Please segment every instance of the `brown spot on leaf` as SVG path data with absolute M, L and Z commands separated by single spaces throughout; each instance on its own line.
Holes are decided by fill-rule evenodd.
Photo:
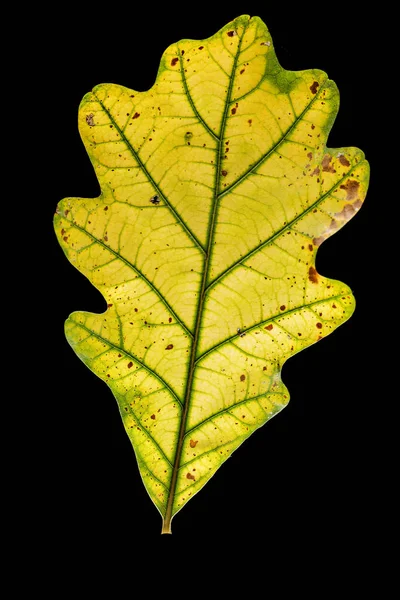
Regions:
M 156 418 L 155 414 L 152 414 L 150 418 L 153 420 L 157 419 Z
M 314 81 L 310 88 L 309 88 L 313 95 L 317 93 L 318 86 L 319 88 L 319 83 L 316 81 Z
M 175 66 L 179 59 L 176 57 L 172 59 L 170 64 L 172 65 L 170 66 Z
M 132 361 L 128 363 L 127 367 L 130 368 L 133 366 L 133 362 Z
M 315 125 L 313 123 L 311 126 L 312 131 L 313 130 L 315 129 Z
M 151 203 L 155 205 L 158 205 L 160 202 L 159 196 L 158 195 L 154 195 L 150 200 Z
M 64 236 L 65 232 L 65 230 L 63 229 L 61 229 L 61 236 Z
M 107 307 L 110 308 L 114 305 L 112 304 L 107 304 Z
M 246 71 L 245 70 L 244 68 L 240 70 L 240 74 L 242 74 Z
M 140 115 L 140 113 L 136 112 L 135 113 L 132 118 L 133 119 L 137 119 Z
M 330 164 L 332 159 L 332 156 L 328 154 L 326 154 L 323 159 L 321 164 L 322 168 L 323 171 L 326 172 L 335 173 L 336 171 L 333 166 L 333 165 Z
M 314 248 L 312 244 L 309 244 L 308 247 L 309 250 L 312 251 L 313 251 L 313 247 Z
M 250 119 L 248 121 L 250 127 L 252 124 L 252 119 Z
M 319 330 L 320 329 L 322 328 L 322 323 L 318 322 L 317 321 L 316 326 Z
M 339 156 L 339 160 L 342 165 L 347 167 L 350 166 L 350 163 L 346 157 L 342 154 Z
M 63 239 L 66 243 L 68 240 L 68 236 L 64 236 Z
M 106 206 L 104 207 L 104 211 L 108 211 L 108 208 L 110 207 Z
M 189 443 L 190 443 L 190 447 L 192 448 L 196 447 L 196 446 L 198 442 L 198 440 L 195 440 L 191 439 Z
M 201 50 L 205 47 L 203 46 L 201 46 L 197 49 Z
M 342 189 L 346 190 L 347 194 L 346 200 L 355 200 L 357 197 L 360 184 L 359 181 L 353 180 L 348 180 L 345 184 L 340 186 L 340 189 Z
M 311 282 L 314 283 L 318 283 L 318 274 L 316 270 L 313 266 L 310 266 L 308 273 L 308 277 Z
M 232 30 L 230 31 L 228 31 L 227 34 L 230 38 L 231 37 L 236 36 L 237 35 L 236 31 Z
M 266 371 L 267 369 L 267 368 L 265 365 L 263 368 L 263 371 Z
M 195 480 L 195 478 L 191 473 L 187 473 L 186 478 L 191 480 Z
M 172 322 L 172 318 L 170 317 L 169 316 L 168 322 L 171 323 Z
M 281 305 L 280 308 L 281 311 L 283 311 L 287 308 L 286 307 L 285 305 Z
M 245 381 L 246 378 L 244 374 L 243 373 L 240 377 L 240 381 Z
M 234 115 L 236 113 L 236 109 L 234 106 L 231 110 L 231 114 Z
M 93 118 L 94 117 L 93 113 L 89 113 L 91 114 L 86 115 L 85 120 L 86 118 L 86 123 L 91 127 L 93 127 L 95 124 Z
M 319 175 L 320 171 L 320 168 L 317 166 L 311 174 L 312 175 L 310 176 Z
M 169 350 L 173 348 L 173 344 L 169 344 L 169 345 L 164 349 Z
M 221 172 L 222 176 L 225 176 L 223 177 L 227 176 L 228 172 L 226 170 L 222 170 Z
M 336 308 L 335 309 L 338 307 L 334 304 L 332 304 L 332 308 Z
M 307 156 L 311 162 L 311 159 L 312 161 L 313 156 L 311 152 L 310 151 L 307 155 Z
M 266 330 L 271 331 L 273 329 L 273 325 L 271 324 L 267 325 L 265 328 Z

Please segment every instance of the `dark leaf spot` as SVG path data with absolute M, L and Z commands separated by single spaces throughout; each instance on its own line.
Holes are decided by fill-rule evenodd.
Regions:
M 345 185 L 341 185 L 340 188 L 346 190 L 347 194 L 346 200 L 353 200 L 357 198 L 357 196 L 360 184 L 358 181 L 354 180 L 348 180 Z
M 240 377 L 240 381 L 245 381 L 246 378 L 244 374 L 243 373 Z
M 242 74 L 246 71 L 245 70 L 244 68 L 240 70 L 240 74 Z
M 313 266 L 310 266 L 308 273 L 308 277 L 311 282 L 314 283 L 318 283 L 318 274 L 316 270 Z
M 172 59 L 170 64 L 172 65 L 170 66 L 175 66 L 179 59 L 176 57 Z
M 326 154 L 323 159 L 321 164 L 322 168 L 323 171 L 326 172 L 335 173 L 336 171 L 333 166 L 333 165 L 330 164 L 332 159 L 332 156 L 328 154 Z
M 317 321 L 316 326 L 319 330 L 320 329 L 322 328 L 322 323 L 318 322 Z
M 191 473 L 187 473 L 186 478 L 191 480 L 195 480 L 195 478 Z
M 226 170 L 222 170 L 221 172 L 222 176 L 225 176 L 223 177 L 227 176 L 228 172 Z
M 151 417 L 152 420 L 155 420 L 156 418 L 155 414 L 152 414 Z
M 350 166 L 350 163 L 344 155 L 340 155 L 339 158 L 339 160 L 342 165 L 347 167 Z
M 140 113 L 136 112 L 135 113 L 132 118 L 133 119 L 137 119 L 140 115 Z
M 169 344 L 169 345 L 164 349 L 169 350 L 173 348 L 173 344 Z
M 189 443 L 190 443 L 190 447 L 193 448 L 197 445 L 198 441 L 199 440 L 195 440 L 191 439 Z
M 128 363 L 127 367 L 130 368 L 133 366 L 133 362 L 132 361 Z
M 281 305 L 280 308 L 281 311 L 283 311 L 287 308 L 286 307 L 285 305 Z
M 265 328 L 266 330 L 271 331 L 273 329 L 273 325 L 271 324 L 267 325 Z
M 309 243 L 308 248 L 310 251 L 313 251 L 313 246 L 314 245 L 310 244 Z
M 234 106 L 231 110 L 231 114 L 234 115 L 236 113 L 236 109 Z
M 93 126 L 95 125 L 93 118 L 95 116 L 91 113 L 88 115 L 86 115 L 86 121 L 88 125 L 92 127 Z
M 158 195 L 154 195 L 150 200 L 151 203 L 155 205 L 158 205 L 160 202 L 159 196 Z
M 317 92 L 318 86 L 319 88 L 319 83 L 316 81 L 314 81 L 312 85 L 310 87 L 310 91 L 314 94 L 318 93 Z

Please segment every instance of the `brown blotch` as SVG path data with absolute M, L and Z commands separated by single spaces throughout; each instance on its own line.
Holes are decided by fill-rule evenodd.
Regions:
M 157 419 L 156 418 L 155 414 L 152 414 L 150 418 L 153 420 Z
M 314 81 L 310 88 L 309 88 L 313 95 L 317 93 L 318 86 L 319 88 L 319 83 L 316 81 Z
M 228 31 L 227 34 L 229 37 L 233 37 L 233 36 L 237 35 L 235 31 L 231 30 L 232 31 Z
M 173 344 L 170 344 L 164 349 L 169 350 L 173 348 Z
M 172 65 L 170 66 L 175 66 L 179 59 L 176 57 L 172 59 L 170 64 Z
M 245 381 L 246 378 L 244 374 L 243 373 L 240 377 L 240 381 Z
M 86 115 L 86 123 L 91 127 L 95 125 L 93 118 L 95 116 L 91 113 L 88 115 Z
M 323 159 L 321 164 L 322 168 L 323 171 L 326 172 L 335 173 L 336 171 L 333 166 L 333 165 L 330 164 L 332 159 L 332 156 L 328 154 L 326 154 Z
M 317 321 L 316 326 L 318 329 L 322 329 L 322 323 L 318 322 Z
M 226 170 L 222 170 L 221 172 L 222 176 L 225 176 L 223 177 L 227 176 L 228 172 Z
M 308 277 L 311 282 L 314 283 L 318 283 L 318 274 L 316 270 L 313 266 L 310 266 L 308 273 Z
M 234 106 L 231 110 L 231 114 L 234 115 L 236 113 L 236 109 Z
M 104 237 L 104 241 L 108 242 L 106 241 L 108 241 L 108 237 L 106 234 Z
M 63 239 L 66 243 L 68 240 L 68 236 L 64 236 Z
M 108 206 L 105 206 L 104 209 L 104 211 L 107 211 L 108 210 Z
M 195 478 L 191 473 L 187 473 L 186 478 L 191 480 L 195 480 Z
M 263 368 L 263 371 L 266 371 L 267 369 L 267 368 L 265 365 Z
M 280 308 L 281 311 L 283 311 L 287 308 L 286 307 L 285 305 L 281 305 Z
M 197 49 L 201 50 L 205 47 L 203 46 L 201 46 Z
M 66 232 L 64 229 L 61 229 L 61 234 L 63 237 Z
M 127 367 L 130 368 L 133 366 L 133 362 L 132 361 L 128 363 Z
M 357 198 L 359 188 L 360 184 L 359 181 L 353 180 L 348 180 L 345 184 L 340 186 L 340 189 L 342 189 L 346 190 L 347 194 L 346 200 L 353 200 Z
M 312 131 L 313 130 L 315 129 L 315 125 L 313 123 L 311 126 Z
M 242 74 L 246 71 L 245 70 L 244 68 L 240 70 L 240 74 Z
M 110 308 L 114 305 L 112 304 L 107 304 L 107 307 Z
M 344 155 L 340 155 L 339 157 L 339 161 L 342 165 L 347 167 L 350 166 L 350 162 L 348 160 Z
M 252 119 L 249 119 L 248 122 L 251 127 L 252 124 Z
M 332 304 L 332 308 L 336 309 L 338 307 L 334 304 Z
M 273 325 L 271 324 L 267 325 L 265 328 L 266 330 L 271 331 L 273 329 Z
M 168 322 L 171 323 L 172 322 L 172 318 L 170 317 L 169 316 Z
M 311 152 L 310 151 L 307 155 L 307 156 L 311 162 L 311 159 L 312 161 L 313 156 Z
M 136 112 L 135 113 L 132 118 L 133 119 L 137 119 L 140 115 L 140 113 Z
M 319 175 L 320 171 L 320 168 L 317 166 L 311 174 L 312 175 L 310 176 Z
M 191 439 L 189 443 L 190 443 L 190 447 L 192 448 L 196 447 L 196 446 L 198 442 L 198 440 L 195 440 Z
M 312 244 L 309 244 L 308 247 L 309 251 L 313 251 L 313 247 L 314 248 Z

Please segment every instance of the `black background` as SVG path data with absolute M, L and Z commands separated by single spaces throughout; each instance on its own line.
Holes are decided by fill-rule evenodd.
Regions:
M 372 368 L 373 332 L 368 324 L 373 305 L 369 270 L 377 254 L 371 242 L 379 219 L 377 188 L 374 178 L 374 161 L 377 156 L 372 115 L 377 99 L 371 85 L 371 54 L 380 24 L 363 15 L 350 8 L 345 18 L 342 9 L 312 10 L 311 5 L 296 12 L 282 4 L 243 2 L 237 8 L 172 4 L 163 8 L 149 3 L 144 6 L 109 4 L 106 11 L 94 6 L 61 8 L 50 27 L 42 26 L 34 44 L 33 77 L 36 85 L 42 148 L 38 173 L 41 183 L 39 220 L 42 267 L 40 272 L 42 323 L 37 359 L 42 373 L 51 373 L 41 384 L 38 411 L 41 422 L 36 441 L 40 452 L 33 469 L 41 523 L 56 548 L 73 540 L 76 547 L 107 549 L 124 543 L 169 546 L 176 538 L 185 549 L 203 541 L 218 548 L 230 537 L 261 544 L 267 553 L 279 542 L 293 543 L 319 539 L 320 548 L 326 549 L 340 540 L 341 546 L 361 545 L 371 525 L 368 508 L 376 479 L 376 447 L 381 427 L 375 413 L 380 389 Z M 183 38 L 205 39 L 239 14 L 259 15 L 269 27 L 281 66 L 291 70 L 318 68 L 325 70 L 340 88 L 341 108 L 328 141 L 328 147 L 356 146 L 364 150 L 372 171 L 370 189 L 364 205 L 354 219 L 319 248 L 316 268 L 321 274 L 344 281 L 352 288 L 358 305 L 352 318 L 326 339 L 290 359 L 283 368 L 283 379 L 291 394 L 289 406 L 247 440 L 173 520 L 173 536 L 160 536 L 161 519 L 143 487 L 131 445 L 123 428 L 116 402 L 108 388 L 81 363 L 64 339 L 63 320 L 74 310 L 103 311 L 106 305 L 98 292 L 65 258 L 53 232 L 52 220 L 57 202 L 67 196 L 96 197 L 100 190 L 77 129 L 77 108 L 83 95 L 99 83 L 113 82 L 142 91 L 153 85 L 162 52 L 168 45 Z

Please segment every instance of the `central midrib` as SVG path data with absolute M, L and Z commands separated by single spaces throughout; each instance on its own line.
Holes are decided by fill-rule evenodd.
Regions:
M 192 387 L 198 343 L 203 312 L 210 260 L 219 198 L 219 186 L 221 174 L 220 171 L 222 163 L 223 153 L 223 143 L 229 107 L 231 101 L 233 85 L 238 58 L 240 54 L 242 42 L 247 26 L 247 21 L 238 43 L 238 46 L 234 60 L 226 98 L 225 109 L 222 119 L 220 133 L 219 135 L 217 161 L 215 173 L 215 189 L 213 203 L 213 212 L 210 220 L 208 240 L 204 261 L 204 266 L 196 318 L 195 332 L 192 344 L 189 366 L 187 383 L 181 420 L 177 446 L 173 466 L 171 481 L 163 527 L 163 532 L 170 532 L 170 523 L 173 516 L 173 507 L 184 439 L 186 432 L 186 428 L 189 406 L 189 401 L 192 391 Z

